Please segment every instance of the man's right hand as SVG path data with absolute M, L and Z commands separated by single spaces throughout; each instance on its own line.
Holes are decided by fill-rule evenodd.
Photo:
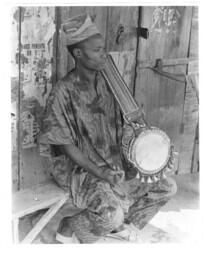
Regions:
M 104 180 L 111 184 L 111 185 L 115 185 L 122 182 L 124 180 L 125 176 L 125 172 L 118 167 L 117 167 L 113 169 L 109 167 L 105 166 L 106 167 L 99 168 L 92 162 L 75 146 L 71 144 L 72 145 L 61 145 L 61 147 L 62 151 L 76 163 L 83 168 L 88 171 L 92 174 L 99 178 Z
M 125 178 L 125 174 L 124 171 L 119 168 L 114 169 L 108 168 L 107 168 L 103 170 L 102 169 L 101 178 L 105 180 L 112 185 L 115 185 L 119 183 L 123 182 L 124 178 Z

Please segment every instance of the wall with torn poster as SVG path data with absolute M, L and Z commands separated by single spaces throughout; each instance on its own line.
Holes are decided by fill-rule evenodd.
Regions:
M 18 96 L 18 90 L 13 94 L 12 105 L 16 105 L 16 109 L 12 112 L 19 113 L 19 129 L 19 136 L 20 136 L 18 148 L 19 160 L 19 171 L 17 185 L 19 187 L 24 187 L 43 180 L 48 177 L 43 175 L 44 169 L 42 164 L 44 161 L 38 156 L 37 143 L 37 135 L 41 126 L 41 120 L 48 95 L 52 87 L 52 71 L 53 49 L 53 37 L 55 30 L 55 25 L 54 20 L 55 16 L 54 7 L 23 7 L 17 8 L 13 11 L 13 22 L 12 27 L 16 27 L 16 32 L 17 36 L 14 42 L 21 47 L 14 47 L 12 55 L 12 62 L 14 71 L 12 75 L 12 87 L 19 84 L 20 93 Z M 15 66 L 19 73 L 15 72 Z M 19 79 L 18 75 L 20 75 L 20 83 L 18 83 Z M 19 102 L 17 101 L 17 97 L 19 97 Z M 14 104 L 18 102 L 19 104 Z
M 47 97 L 51 89 L 52 65 L 53 50 L 52 39 L 55 30 L 54 17 L 54 7 L 27 7 L 22 9 L 21 36 L 21 82 L 24 95 L 21 105 L 22 109 L 21 121 L 22 125 L 22 147 L 27 148 L 36 147 L 36 137 L 39 130 L 41 114 L 46 102 Z

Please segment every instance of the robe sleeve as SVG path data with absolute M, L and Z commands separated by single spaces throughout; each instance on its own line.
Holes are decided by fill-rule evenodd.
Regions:
M 51 93 L 47 103 L 45 116 L 43 120 L 42 126 L 42 130 L 41 134 L 39 138 L 39 143 L 42 144 L 57 145 L 76 144 L 76 140 L 77 138 L 76 134 L 75 119 L 69 89 L 67 89 L 63 82 L 59 82 L 56 87 Z

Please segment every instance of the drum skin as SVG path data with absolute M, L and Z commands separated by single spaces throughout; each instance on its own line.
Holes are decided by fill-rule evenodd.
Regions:
M 128 151 L 128 159 L 142 174 L 147 175 L 151 175 L 156 174 L 163 170 L 163 169 L 167 167 L 171 154 L 171 146 L 169 137 L 165 133 L 159 129 L 155 127 L 150 127 L 152 128 L 139 129 L 135 136 L 133 136 L 129 144 Z

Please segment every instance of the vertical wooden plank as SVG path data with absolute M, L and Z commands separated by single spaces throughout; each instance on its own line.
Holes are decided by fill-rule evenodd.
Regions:
M 58 48 L 59 28 L 60 24 L 59 23 L 59 7 L 54 7 L 54 15 L 55 31 L 53 35 L 52 41 L 53 47 L 53 52 L 51 60 L 52 64 L 52 74 L 51 81 L 53 87 L 56 83 L 58 79 L 57 69 L 58 63 Z
M 11 43 L 11 64 L 12 68 L 11 77 L 11 127 L 11 132 L 12 138 L 11 136 L 12 144 L 12 190 L 14 191 L 18 190 L 19 186 L 19 182 L 18 163 L 18 132 L 17 128 L 18 116 L 18 106 L 19 84 L 19 61 L 18 57 L 19 49 L 19 22 L 20 16 L 19 9 L 20 8 L 16 7 L 12 9 L 12 14 L 11 12 L 12 18 L 12 31 L 11 36 L 12 34 Z
M 199 155 L 199 138 L 198 123 L 197 125 L 195 135 L 193 150 L 192 159 L 191 169 L 191 173 L 194 173 L 199 172 L 199 160 L 200 162 Z
M 104 37 L 105 37 L 106 31 L 106 23 L 107 11 L 107 7 L 96 7 L 90 6 L 92 7 L 79 6 L 81 7 L 59 7 L 59 12 L 58 17 L 60 25 L 65 22 L 70 18 L 81 14 L 87 13 L 89 14 L 99 30 L 103 36 Z M 73 57 L 69 54 L 67 49 L 63 44 L 61 38 L 62 37 L 59 37 L 58 58 L 58 63 L 57 67 L 58 67 L 57 73 L 58 75 L 58 79 L 64 77 L 67 73 L 69 71 L 74 67 Z
M 136 29 L 138 22 L 138 7 L 134 6 L 135 7 L 119 7 L 109 7 L 108 15 L 107 30 L 107 34 L 106 41 L 107 51 L 109 51 L 113 58 L 120 72 L 126 83 L 129 87 L 132 92 L 134 82 L 134 78 L 136 58 L 136 54 L 137 38 Z
M 196 82 L 194 78 L 197 74 L 192 74 L 188 76 L 188 81 L 186 85 L 186 90 L 183 115 L 183 132 L 181 138 L 181 150 L 179 166 L 180 166 L 180 173 L 185 172 L 194 171 L 194 167 L 192 170 L 192 165 L 194 165 L 193 160 L 197 161 L 198 157 L 198 151 L 193 152 L 195 148 L 196 150 L 196 144 L 198 143 L 197 139 L 198 135 L 198 131 L 197 127 L 198 123 L 198 101 L 194 87 L 194 85 Z
M 21 85 L 23 93 L 21 100 L 21 161 L 20 184 L 21 188 L 29 187 L 47 179 L 48 179 L 46 160 L 39 156 L 37 148 L 37 135 L 41 127 L 41 121 L 46 101 L 52 86 L 51 82 L 52 70 L 53 43 L 52 38 L 55 30 L 54 17 L 54 7 L 31 7 L 21 7 L 22 13 L 21 32 Z
M 149 28 L 149 37 L 147 41 L 140 39 L 139 45 L 138 58 L 137 62 L 142 61 L 154 61 L 159 58 L 168 59 L 173 59 L 185 57 L 188 57 L 188 45 L 190 34 L 192 7 L 172 6 L 158 7 L 143 7 L 142 26 Z M 147 119 L 149 123 L 162 129 L 169 135 L 175 145 L 176 149 L 180 152 L 181 147 L 180 134 L 180 128 L 182 121 L 182 117 L 184 98 L 185 84 L 161 76 L 146 68 L 140 69 L 138 66 L 135 92 L 135 96 L 138 102 L 144 105 Z M 174 74 L 186 74 L 186 65 L 164 67 L 163 70 Z
M 198 89 L 196 89 L 198 86 L 198 67 L 191 68 L 191 62 L 188 67 L 188 74 L 186 88 L 184 107 L 183 114 L 183 129 L 181 137 L 181 149 L 179 165 L 180 169 L 180 173 L 197 172 L 198 168 L 198 127 L 197 129 L 198 123 Z M 191 24 L 191 34 L 189 40 L 189 57 L 198 57 L 198 7 L 193 7 L 193 12 Z
M 198 59 L 198 41 L 199 35 L 198 31 L 199 25 L 198 8 L 198 6 L 194 6 L 193 9 L 192 21 L 191 28 L 190 46 L 190 51 L 189 53 L 190 57 L 197 57 Z

